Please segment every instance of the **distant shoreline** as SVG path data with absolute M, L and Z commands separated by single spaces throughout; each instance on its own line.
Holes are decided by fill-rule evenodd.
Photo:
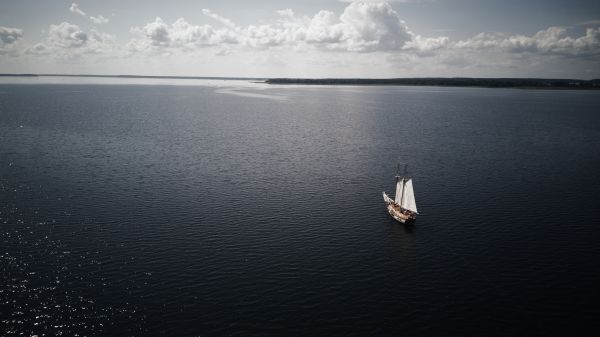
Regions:
M 345 85 L 400 86 L 430 86 L 453 87 L 475 87 L 500 88 L 545 89 L 600 90 L 600 79 L 585 80 L 577 79 L 518 78 L 479 78 L 457 77 L 448 78 L 440 77 L 372 79 L 366 78 L 268 78 L 246 77 L 213 77 L 191 76 L 163 76 L 141 75 L 104 75 L 82 74 L 0 74 L 0 77 L 77 77 L 100 78 L 167 79 L 198 79 L 221 80 L 247 80 L 256 83 L 264 83 L 274 85 Z
M 548 89 L 577 89 L 596 90 L 600 89 L 600 79 L 587 80 L 573 79 L 555 79 L 533 78 L 400 78 L 378 79 L 364 79 L 360 78 L 352 79 L 341 79 L 337 78 L 321 79 L 281 78 L 267 79 L 265 82 L 269 84 L 280 85 L 290 84 L 313 85 L 386 85 L 409 86 L 431 86 L 454 87 L 475 87 L 498 88 Z

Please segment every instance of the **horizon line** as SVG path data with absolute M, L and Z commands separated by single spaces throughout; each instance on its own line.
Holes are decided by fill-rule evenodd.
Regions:
M 566 77 L 562 78 L 538 77 L 472 77 L 454 76 L 446 77 L 434 76 L 412 77 L 264 77 L 242 76 L 191 76 L 169 75 L 145 75 L 123 74 L 69 74 L 47 73 L 0 73 L 1 77 L 94 77 L 117 78 L 154 78 L 177 79 L 238 79 L 259 80 L 280 79 L 315 80 L 387 80 L 410 79 L 483 79 L 487 80 L 498 79 L 533 80 L 565 80 L 588 81 L 593 81 L 600 80 L 600 78 L 591 79 L 587 80 L 578 78 L 570 78 Z

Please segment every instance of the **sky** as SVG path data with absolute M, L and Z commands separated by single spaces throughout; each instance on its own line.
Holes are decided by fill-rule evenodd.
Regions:
M 64 1 L 0 0 L 0 73 L 75 74 L 256 77 L 345 77 L 385 78 L 400 77 L 530 77 L 600 79 L 600 0 L 504 0 L 395 0 L 386 1 L 294 0 L 212 1 L 172 0 L 168 1 L 146 0 Z

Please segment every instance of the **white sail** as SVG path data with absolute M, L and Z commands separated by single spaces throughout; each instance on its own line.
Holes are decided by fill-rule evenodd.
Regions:
M 413 190 L 412 179 L 410 179 L 406 181 L 404 189 L 404 195 L 403 195 L 401 207 L 405 209 L 409 210 L 413 212 L 418 213 L 417 210 L 416 203 Z M 398 198 L 398 196 L 395 197 Z
M 402 196 L 403 190 L 403 180 L 401 179 L 397 181 L 395 195 L 395 203 L 400 204 Z
M 384 191 L 383 194 L 384 202 L 390 204 L 388 203 L 393 203 L 394 201 L 390 198 L 389 197 Z

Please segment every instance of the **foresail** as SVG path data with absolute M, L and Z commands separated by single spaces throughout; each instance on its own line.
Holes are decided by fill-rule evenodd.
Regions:
M 384 191 L 383 194 L 384 202 L 388 204 L 391 203 L 395 202 L 390 198 L 388 196 Z
M 415 200 L 413 188 L 412 179 L 410 179 L 405 183 L 404 194 L 401 206 L 403 208 L 414 212 L 417 213 L 416 201 Z
M 399 181 L 398 179 L 396 186 L 395 199 L 395 203 L 399 204 L 401 201 L 403 190 L 403 182 L 401 178 Z

